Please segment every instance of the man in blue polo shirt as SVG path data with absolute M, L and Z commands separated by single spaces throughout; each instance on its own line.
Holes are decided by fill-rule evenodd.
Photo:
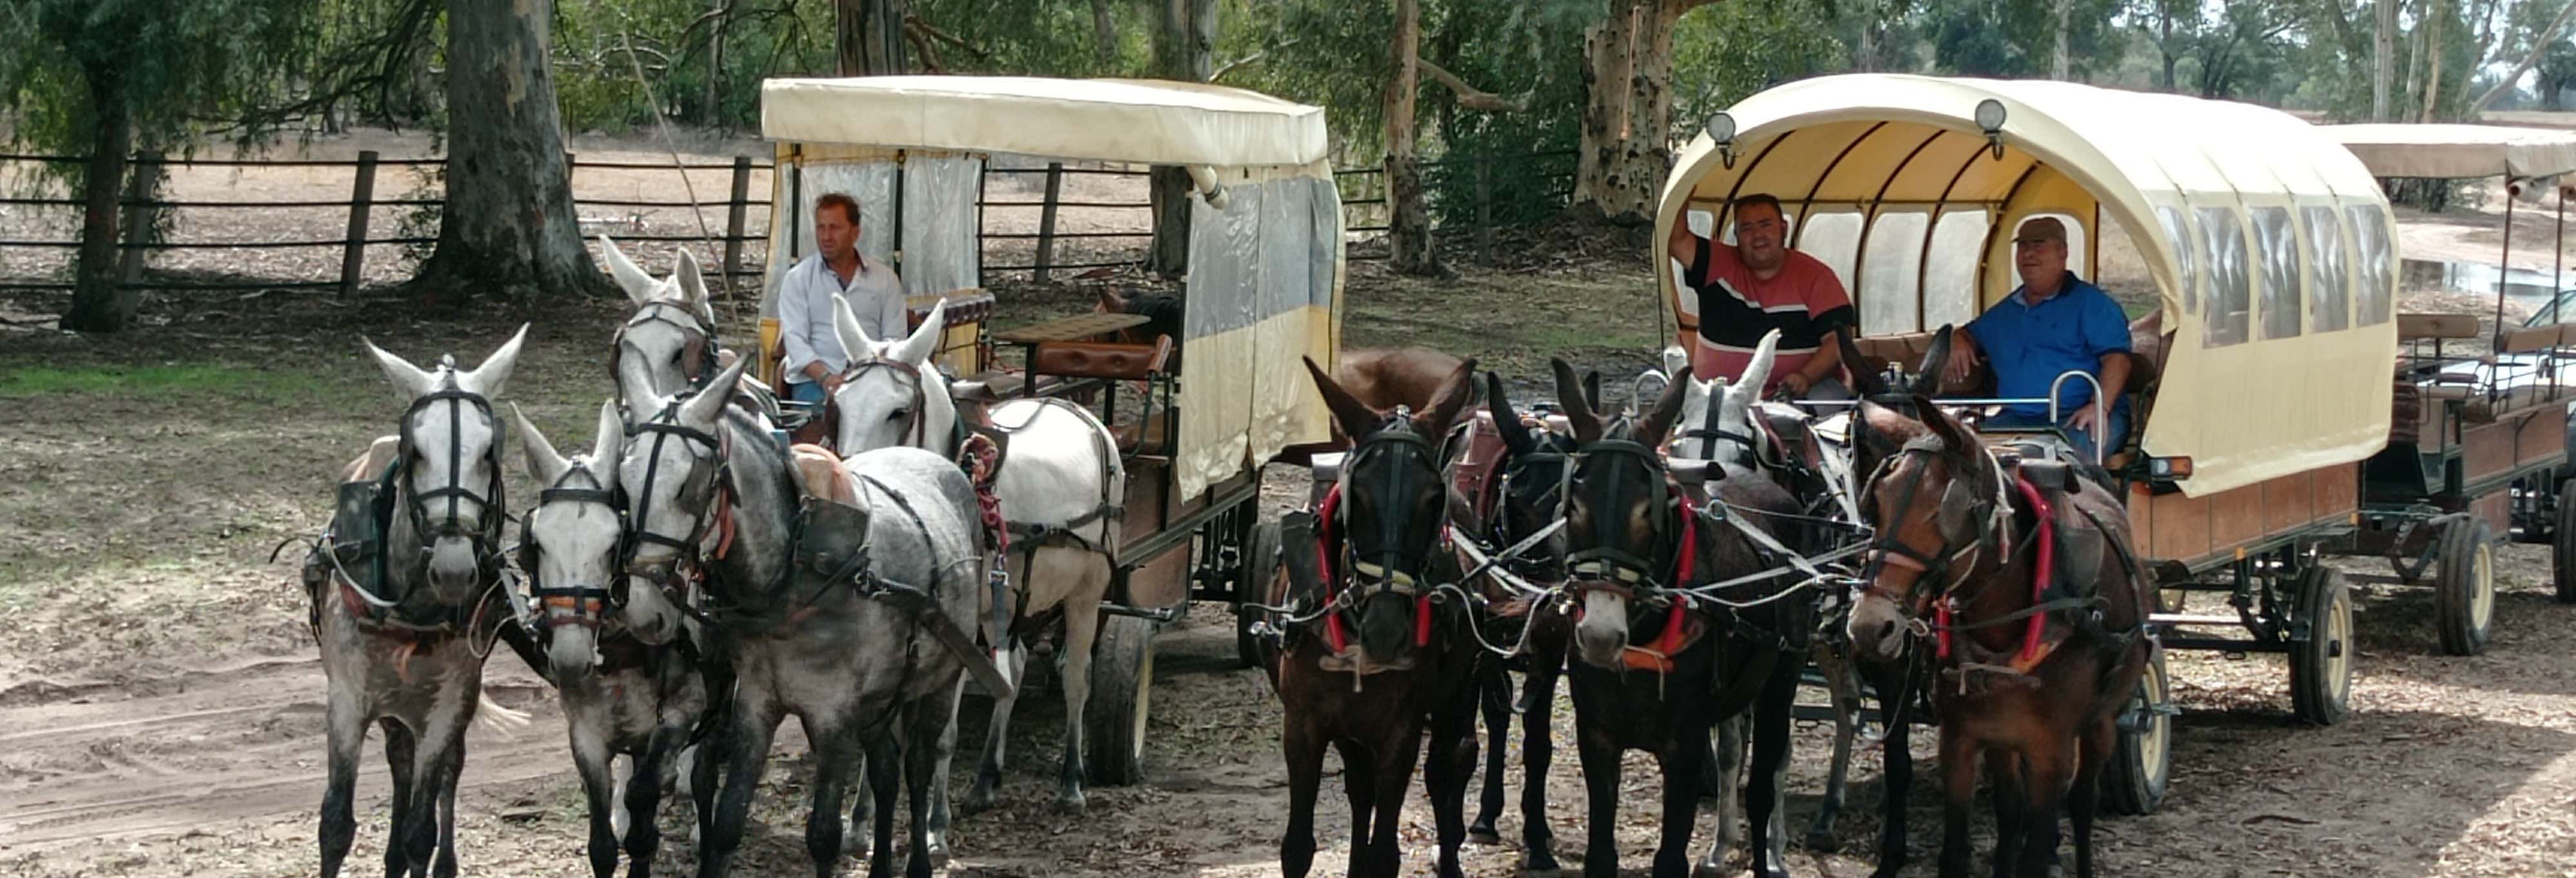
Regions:
M 2069 380 L 2058 396 L 2062 427 L 2080 453 L 2091 455 L 2098 440 L 2115 450 L 2126 437 L 2129 418 L 2127 399 L 2120 394 L 2129 374 L 2130 335 L 2123 310 L 2100 289 L 2069 271 L 2065 228 L 2058 219 L 2042 217 L 2026 222 L 2014 236 L 2015 266 L 2024 284 L 1953 335 L 1953 355 L 1946 368 L 1952 380 L 1964 379 L 1978 361 L 1991 361 L 2000 398 L 2046 399 L 2053 381 L 2065 371 L 2083 371 L 2094 375 L 2115 400 L 2108 413 L 2108 424 L 2097 424 L 2090 384 Z M 2034 427 L 2048 424 L 2046 404 L 2015 404 L 1985 423 L 1997 427 Z

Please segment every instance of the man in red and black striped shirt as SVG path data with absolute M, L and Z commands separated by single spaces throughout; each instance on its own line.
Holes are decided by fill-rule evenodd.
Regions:
M 1690 354 L 1695 377 L 1739 379 L 1761 338 L 1774 328 L 1782 333 L 1767 393 L 1775 388 L 1795 398 L 1848 399 L 1833 333 L 1852 331 L 1858 321 L 1849 296 L 1831 269 L 1815 258 L 1785 247 L 1788 227 L 1777 197 L 1754 193 L 1734 200 L 1733 219 L 1737 242 L 1729 248 L 1692 233 L 1684 221 L 1673 224 L 1668 252 L 1683 265 L 1685 282 L 1698 294 L 1698 338 Z

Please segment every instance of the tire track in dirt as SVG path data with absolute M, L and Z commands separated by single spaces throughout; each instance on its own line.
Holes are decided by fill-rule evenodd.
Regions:
M 93 698 L 89 685 L 49 686 L 40 700 L 0 710 L 0 846 L 19 849 L 167 833 L 279 814 L 316 812 L 326 774 L 323 732 L 325 678 L 317 658 L 266 658 L 125 688 L 169 693 L 131 698 Z M 530 725 L 504 734 L 479 724 L 469 733 L 465 789 L 509 784 L 568 771 L 570 760 L 552 690 L 523 669 L 495 664 L 484 686 L 495 702 L 530 714 Z M 378 732 L 362 756 L 358 792 L 361 802 L 374 802 L 390 793 Z

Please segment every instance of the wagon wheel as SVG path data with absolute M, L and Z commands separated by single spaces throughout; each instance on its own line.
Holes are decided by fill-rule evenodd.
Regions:
M 1259 642 L 1250 629 L 1263 615 L 1251 606 L 1261 603 L 1281 566 L 1279 525 L 1275 521 L 1255 524 L 1241 553 L 1232 595 L 1238 660 L 1241 667 L 1255 667 L 1259 661 Z
M 2145 815 L 2153 812 L 2165 796 L 2170 776 L 2172 716 L 2169 704 L 2169 680 L 2162 648 L 2154 649 L 2130 703 L 2124 711 L 2113 757 L 2102 777 L 2102 789 L 2109 812 L 2122 815 Z
M 1118 786 L 1142 782 L 1142 763 L 1152 678 L 1154 624 L 1150 620 L 1126 615 L 1109 615 L 1103 620 L 1091 670 L 1091 688 L 1085 710 L 1088 773 L 1094 785 Z
M 2480 654 L 2488 644 L 2494 614 L 2495 598 L 2492 527 L 2482 520 L 2471 518 L 2455 520 L 2442 530 L 2437 554 L 2438 568 L 2435 578 L 2438 614 L 2437 624 L 2443 650 L 2452 655 L 2463 656 Z
M 2306 641 L 2291 643 L 2290 664 L 2294 713 L 2300 721 L 2326 727 L 2341 722 L 2348 712 L 2353 661 L 2356 652 L 2350 598 L 2342 572 L 2316 564 L 2297 575 L 2295 601 L 2309 632 Z
M 2576 478 L 2572 478 L 2561 484 L 2559 491 L 2552 545 L 2552 565 L 2556 599 L 2562 603 L 2576 603 Z

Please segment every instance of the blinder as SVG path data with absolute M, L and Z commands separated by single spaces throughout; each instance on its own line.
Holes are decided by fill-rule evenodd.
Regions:
M 1419 547 L 1407 545 L 1406 531 L 1416 524 L 1410 511 L 1400 506 L 1410 494 L 1426 484 L 1439 491 L 1442 486 L 1438 452 L 1427 438 L 1406 428 L 1390 427 L 1377 431 L 1359 443 L 1343 466 L 1343 479 L 1347 485 L 1358 475 L 1382 467 L 1385 479 L 1376 486 L 1354 485 L 1353 496 L 1374 487 L 1384 493 L 1370 498 L 1372 506 L 1381 507 L 1374 532 L 1349 530 L 1347 520 L 1340 523 L 1352 555 L 1356 589 L 1363 598 L 1383 591 L 1418 597 L 1429 589 L 1418 579 L 1432 551 L 1428 541 Z M 1399 408 L 1394 420 L 1400 423 L 1406 419 L 1405 409 Z M 1403 461 L 1385 461 L 1391 456 L 1402 456 Z M 1341 507 L 1346 520 L 1349 506 Z
M 842 375 L 843 384 L 853 383 L 871 369 L 887 369 L 901 376 L 898 383 L 908 385 L 911 400 L 907 405 L 905 423 L 901 430 L 903 444 L 915 447 L 928 447 L 925 441 L 927 427 L 925 413 L 927 402 L 926 383 L 918 367 L 903 361 L 882 357 L 873 357 L 867 360 L 855 362 Z
M 1592 546 L 1567 554 L 1568 570 L 1578 576 L 1617 581 L 1629 585 L 1652 583 L 1663 566 L 1652 559 L 1668 556 L 1673 547 L 1675 523 L 1664 511 L 1676 505 L 1660 454 L 1643 444 L 1625 439 L 1602 439 L 1580 445 L 1563 473 L 1559 499 L 1569 510 L 1577 482 L 1589 489 L 1592 508 L 1613 513 L 1596 517 L 1592 522 Z M 1653 546 L 1634 546 L 1626 530 L 1625 512 L 1642 490 L 1650 513 Z M 1620 473 L 1608 478 L 1581 478 L 1577 474 L 1591 461 L 1633 461 L 1639 477 Z

